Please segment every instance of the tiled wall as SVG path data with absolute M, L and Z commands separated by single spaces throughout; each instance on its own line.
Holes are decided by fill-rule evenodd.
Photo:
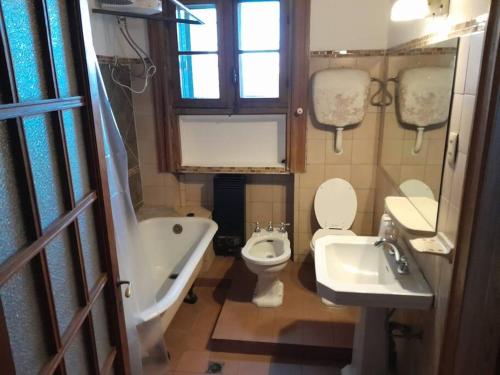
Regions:
M 150 85 L 143 94 L 133 94 L 133 101 L 139 152 L 139 161 L 142 177 L 142 184 L 144 205 L 151 206 L 157 206 L 176 207 L 180 205 L 180 198 L 178 178 L 174 175 L 169 173 L 159 173 L 158 170 L 156 140 L 152 91 L 151 85 Z M 133 83 L 137 88 L 143 84 L 143 80 L 135 79 Z
M 438 231 L 444 232 L 455 244 L 457 238 L 458 226 L 463 188 L 465 182 L 465 174 L 470 137 L 473 126 L 473 116 L 479 76 L 484 34 L 480 33 L 460 38 L 455 85 L 449 131 L 459 132 L 459 150 L 454 167 L 445 161 L 443 184 L 441 195 L 438 219 Z M 399 373 L 411 375 L 436 374 L 444 331 L 453 267 L 453 262 L 444 257 L 430 254 L 420 253 L 413 251 L 412 254 L 418 263 L 435 294 L 434 309 L 427 311 L 398 310 L 393 318 L 403 323 L 409 324 L 416 330 L 422 330 L 423 334 L 422 340 L 397 340 Z M 384 172 L 380 170 L 377 177 L 376 216 L 383 212 L 383 198 L 388 195 L 398 194 L 395 187 Z M 401 244 L 408 252 L 405 241 L 401 239 Z
M 132 102 L 132 96 L 131 92 L 116 85 L 111 79 L 111 75 L 110 66 L 111 68 L 110 58 L 104 58 L 100 57 L 99 62 L 100 68 L 113 112 L 127 151 L 129 175 L 129 185 L 133 205 L 136 210 L 142 206 L 143 198 L 141 180 L 141 172 L 139 165 L 138 147 L 134 116 L 134 108 Z M 120 70 L 115 74 L 119 81 L 127 85 L 131 84 L 131 73 L 125 70 Z
M 380 146 L 380 165 L 396 186 L 409 179 L 418 179 L 426 183 L 432 190 L 436 199 L 439 195 L 439 189 L 441 182 L 442 163 L 446 138 L 446 126 L 434 127 L 425 130 L 421 150 L 417 153 L 413 152 L 417 133 L 415 128 L 403 127 L 398 120 L 394 98 L 391 105 L 385 108 L 383 129 Z M 396 77 L 401 70 L 423 66 L 437 66 L 453 68 L 455 63 L 455 54 L 440 54 L 393 56 L 388 57 L 387 77 L 391 78 Z M 388 90 L 395 99 L 396 84 L 388 83 Z
M 293 214 L 292 200 L 293 194 L 292 190 L 293 188 L 292 177 L 287 175 L 247 175 L 246 196 L 246 233 L 248 238 L 251 235 L 257 220 L 263 228 L 270 220 L 277 226 L 280 222 L 291 222 Z M 213 174 L 186 174 L 180 176 L 180 193 L 182 206 L 200 206 L 213 210 Z M 288 233 L 293 233 L 291 228 Z
M 315 193 L 320 184 L 328 179 L 337 177 L 349 181 L 353 186 L 357 194 L 358 204 L 356 218 L 351 229 L 359 235 L 371 235 L 373 230 L 374 210 L 375 177 L 377 166 L 378 138 L 381 119 L 381 112 L 379 107 L 369 105 L 364 121 L 359 125 L 345 129 L 343 133 L 343 154 L 334 153 L 334 128 L 316 123 L 312 114 L 308 112 L 308 120 L 306 152 L 306 173 L 295 175 L 294 219 L 296 226 L 294 234 L 296 259 L 301 260 L 310 260 L 310 241 L 314 232 L 319 228 L 314 214 L 313 203 Z M 323 69 L 341 67 L 362 69 L 368 71 L 373 78 L 383 79 L 384 56 L 370 56 L 366 57 L 310 57 L 310 76 Z M 370 96 L 378 88 L 376 84 L 372 83 Z

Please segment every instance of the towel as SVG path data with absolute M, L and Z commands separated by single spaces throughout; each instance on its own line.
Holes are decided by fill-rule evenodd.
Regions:
M 327 69 L 316 73 L 313 78 L 312 89 L 312 97 L 314 113 L 318 122 L 325 125 L 332 125 L 338 127 L 342 127 L 359 123 L 363 120 L 367 108 L 370 83 L 370 75 L 365 71 L 353 69 Z
M 443 123 L 448 120 L 450 103 L 452 90 L 453 70 L 445 67 L 424 67 L 403 70 L 399 74 L 398 107 L 402 122 L 419 127 Z

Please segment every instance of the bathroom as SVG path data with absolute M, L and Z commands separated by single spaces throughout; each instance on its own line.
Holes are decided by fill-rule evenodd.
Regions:
M 0 0 L 0 145 L 0 231 L 0 360 L 5 374 L 316 374 L 369 375 L 496 374 L 500 369 L 500 291 L 499 254 L 500 135 L 498 81 L 499 2 L 495 0 L 130 0 Z

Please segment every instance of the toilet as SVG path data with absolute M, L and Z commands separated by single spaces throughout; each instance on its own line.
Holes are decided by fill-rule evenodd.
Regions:
M 354 232 L 350 230 L 355 218 L 357 209 L 357 199 L 355 191 L 350 183 L 340 178 L 333 178 L 322 183 L 317 190 L 314 199 L 314 210 L 317 221 L 320 227 L 313 235 L 310 244 L 313 257 L 314 255 L 314 248 L 316 240 L 325 236 L 332 235 L 357 236 Z M 322 302 L 329 306 L 336 306 L 335 304 L 323 298 Z
M 259 307 L 276 307 L 281 306 L 283 302 L 284 288 L 283 282 L 279 281 L 279 274 L 286 266 L 291 256 L 291 250 L 290 243 L 287 232 L 275 229 L 272 231 L 266 231 L 254 232 L 243 248 L 241 253 L 246 265 L 250 271 L 257 275 L 257 282 L 253 296 L 252 302 Z

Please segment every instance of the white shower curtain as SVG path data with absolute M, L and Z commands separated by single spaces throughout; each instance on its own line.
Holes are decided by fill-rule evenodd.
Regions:
M 142 282 L 140 275 L 148 274 L 149 270 L 147 257 L 140 253 L 140 244 L 137 221 L 130 195 L 128 180 L 128 167 L 126 150 L 115 120 L 108 98 L 96 57 L 95 62 L 98 73 L 98 81 L 100 105 L 100 113 L 104 143 L 107 170 L 109 182 L 114 229 L 119 267 L 120 279 L 130 281 L 132 293 L 131 298 L 123 298 L 128 341 L 132 370 L 132 374 L 142 374 L 141 355 L 141 347 L 137 330 L 139 322 L 139 312 L 150 306 L 153 301 L 148 301 L 144 298 L 152 293 L 145 293 L 147 286 Z

